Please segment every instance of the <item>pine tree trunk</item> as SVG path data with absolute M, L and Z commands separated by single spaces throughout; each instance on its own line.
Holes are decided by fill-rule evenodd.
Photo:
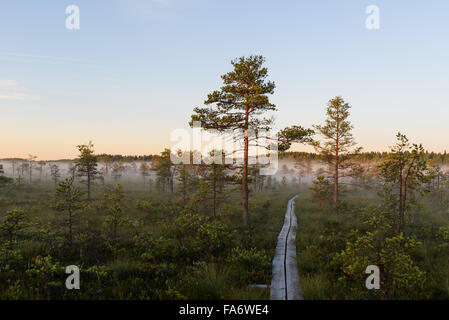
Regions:
M 91 183 L 90 172 L 88 169 L 87 174 L 87 182 L 88 192 L 87 199 L 90 200 L 90 191 Z
M 397 234 L 399 235 L 401 231 L 401 226 L 402 222 L 401 217 L 402 219 L 403 203 L 403 180 L 402 171 L 399 176 L 399 210 L 397 218 L 397 224 L 396 228 L 397 230 Z
M 407 179 L 405 179 L 404 186 L 403 203 L 402 207 L 401 222 L 401 226 L 400 230 L 405 236 L 405 214 L 406 210 L 407 192 Z
M 214 175 L 213 186 L 213 216 L 215 220 L 216 217 L 216 178 Z
M 339 135 L 340 125 L 341 124 L 337 123 L 337 132 L 335 150 L 335 159 L 334 178 L 334 197 L 333 201 L 336 206 L 338 202 L 339 184 Z
M 243 217 L 244 225 L 250 230 L 250 219 L 248 207 L 248 149 L 249 145 L 248 136 L 248 130 L 247 126 L 248 122 L 248 106 L 246 112 L 246 125 L 244 135 L 244 157 L 243 166 L 242 189 L 242 197 Z
M 339 186 L 339 157 L 338 142 L 337 140 L 336 151 L 336 156 L 334 172 L 334 204 L 337 204 L 338 200 Z
M 185 207 L 187 202 L 187 188 L 185 179 L 186 179 L 185 177 L 183 183 L 182 181 L 183 185 L 183 207 Z
M 71 251 L 72 248 L 72 214 L 73 213 L 69 212 L 69 245 Z

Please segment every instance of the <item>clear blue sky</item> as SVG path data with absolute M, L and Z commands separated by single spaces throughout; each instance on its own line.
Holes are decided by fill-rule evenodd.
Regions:
M 76 155 L 75 145 L 93 140 L 97 152 L 132 154 L 158 153 L 169 144 L 169 133 L 175 128 L 186 128 L 193 108 L 201 105 L 208 93 L 220 86 L 220 75 L 230 70 L 230 60 L 243 55 L 260 54 L 266 57 L 271 81 L 275 81 L 277 88 L 272 100 L 279 108 L 275 118 L 279 127 L 294 124 L 308 126 L 323 122 L 327 100 L 340 94 L 353 106 L 351 119 L 355 127 L 354 136 L 366 150 L 385 150 L 394 143 L 396 131 L 400 131 L 408 135 L 413 142 L 423 142 L 426 149 L 438 151 L 449 150 L 449 108 L 448 104 L 449 72 L 449 0 L 369 0 L 313 0 L 308 1 L 290 0 L 110 0 L 34 1 L 16 0 L 0 2 L 0 157 L 36 155 L 41 159 L 69 158 Z M 72 3 L 80 7 L 80 30 L 65 29 L 65 8 Z M 365 29 L 365 7 L 376 4 L 380 9 L 380 30 Z

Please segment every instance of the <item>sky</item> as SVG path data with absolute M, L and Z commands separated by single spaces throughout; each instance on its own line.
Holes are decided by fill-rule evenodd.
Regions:
M 187 129 L 193 107 L 202 106 L 208 94 L 221 86 L 220 75 L 231 71 L 231 59 L 252 54 L 264 55 L 270 78 L 277 85 L 271 101 L 277 105 L 276 126 L 280 128 L 295 124 L 307 127 L 324 122 L 326 102 L 339 94 L 352 106 L 350 119 L 354 126 L 354 137 L 365 151 L 383 151 L 395 143 L 395 134 L 399 131 L 407 135 L 412 142 L 422 143 L 427 150 L 440 151 L 449 150 L 449 93 L 449 19 L 449 0 L 309 0 L 70 0 L 36 1 L 16 0 L 0 2 L 0 158 L 36 156 L 42 160 L 67 159 L 77 156 L 76 145 L 93 141 L 97 153 L 142 155 L 158 153 L 175 143 L 169 141 L 170 131 L 181 128 Z M 77 4 L 80 11 L 80 30 L 66 29 L 66 7 Z M 380 29 L 367 29 L 365 23 L 368 16 L 366 7 L 375 4 L 380 10 Z M 310 150 L 306 146 L 296 145 L 292 150 Z

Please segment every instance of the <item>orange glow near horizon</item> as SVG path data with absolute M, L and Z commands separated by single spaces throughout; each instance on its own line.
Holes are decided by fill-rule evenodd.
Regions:
M 31 145 L 25 141 L 10 142 L 2 142 L 0 146 L 0 159 L 15 158 L 19 158 L 26 159 L 29 154 L 37 156 L 37 160 L 48 161 L 70 159 L 75 159 L 78 155 L 77 145 L 88 143 L 89 140 L 81 142 L 69 141 L 66 143 L 59 141 L 55 141 L 52 145 L 50 142 Z M 122 141 L 118 143 L 98 141 L 93 140 L 95 152 L 97 154 L 104 154 L 140 156 L 160 154 L 166 148 L 170 148 L 170 141 L 159 141 L 148 144 L 148 148 L 138 143 L 128 144 Z M 314 152 L 313 147 L 306 145 L 300 145 L 296 144 L 288 151 L 305 152 Z M 377 148 L 373 147 L 363 149 L 362 152 L 380 152 L 389 151 L 389 146 L 394 145 L 394 139 L 390 145 Z M 444 148 L 439 150 L 425 149 L 431 152 L 445 152 Z

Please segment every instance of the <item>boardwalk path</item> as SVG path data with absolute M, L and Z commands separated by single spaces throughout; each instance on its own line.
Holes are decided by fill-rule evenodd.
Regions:
M 303 300 L 301 285 L 300 285 L 296 259 L 296 248 L 295 244 L 297 221 L 294 210 L 295 206 L 295 198 L 299 195 L 297 195 L 288 201 L 283 227 L 278 237 L 278 241 L 272 265 L 272 279 L 270 293 L 270 300 Z

